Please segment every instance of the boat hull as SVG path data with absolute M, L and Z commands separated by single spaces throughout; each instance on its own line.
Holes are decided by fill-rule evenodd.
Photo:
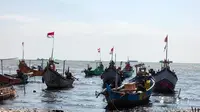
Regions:
M 0 101 L 9 99 L 10 98 L 15 97 L 16 92 L 14 88 L 10 86 L 8 87 L 1 87 L 0 90 L 0 94 L 1 92 L 0 97 Z
M 155 80 L 156 83 L 154 88 L 154 92 L 165 93 L 173 93 L 177 82 L 178 80 L 178 79 L 175 73 L 166 68 L 167 69 L 164 69 L 158 72 L 154 75 L 153 76 Z
M 58 72 L 50 70 L 51 69 L 46 69 L 48 70 L 45 70 L 43 77 L 45 83 L 48 89 L 49 88 L 70 88 L 74 86 L 72 86 L 74 81 L 73 79 L 68 79 L 60 75 Z
M 24 76 L 24 79 L 16 78 L 14 76 L 4 75 L 0 75 L 0 84 L 4 85 L 6 84 L 15 85 L 20 84 L 24 84 L 28 83 L 27 79 L 28 81 L 28 77 L 26 76 Z
M 105 71 L 98 69 L 100 70 L 84 70 L 85 76 L 86 77 L 99 76 Z
M 114 108 L 112 107 L 123 108 L 127 108 L 134 107 L 140 105 L 144 105 L 149 103 L 149 99 L 152 93 L 154 85 L 155 85 L 155 82 L 151 77 L 150 81 L 150 85 L 151 85 L 149 89 L 143 92 L 137 92 L 133 93 L 133 90 L 130 94 L 129 92 L 124 94 L 124 93 L 112 91 L 107 85 L 107 91 L 106 91 L 107 93 L 105 94 L 108 105 L 108 108 Z
M 111 109 L 115 109 L 115 107 L 120 108 L 131 108 L 136 106 L 147 105 L 148 104 L 150 100 L 148 99 L 151 97 L 148 97 L 142 100 L 132 101 L 128 100 L 124 100 L 120 99 L 118 100 L 108 101 L 108 103 L 107 108 Z
M 27 66 L 25 62 L 21 62 L 21 60 L 19 66 L 18 64 L 19 70 L 23 73 L 28 74 L 29 73 L 33 73 L 30 75 L 31 77 L 36 76 L 42 76 L 44 71 L 42 70 L 37 70 L 31 69 L 31 68 Z

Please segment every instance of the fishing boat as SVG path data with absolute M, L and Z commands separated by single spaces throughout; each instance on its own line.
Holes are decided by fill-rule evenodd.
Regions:
M 178 78 L 175 72 L 174 71 L 173 69 L 172 71 L 169 65 L 169 64 L 173 62 L 171 61 L 169 61 L 167 57 L 168 53 L 168 34 L 165 39 L 166 44 L 165 49 L 166 55 L 166 59 L 163 60 L 165 61 L 160 61 L 161 65 L 161 70 L 154 73 L 152 75 L 154 78 L 156 83 L 154 88 L 154 92 L 163 93 L 174 93 L 174 91 L 176 84 L 178 80 Z M 149 71 L 152 72 L 152 71 L 153 70 Z
M 15 85 L 18 84 L 24 84 L 28 83 L 28 76 L 24 74 L 19 70 L 17 70 L 17 74 L 10 75 L 6 74 L 4 74 L 3 67 L 3 60 L 11 60 L 9 59 L 1 59 L 1 71 L 2 73 L 0 75 L 0 84 L 4 84 L 2 85 L 7 84 Z
M 154 92 L 163 93 L 174 93 L 174 91 L 176 84 L 178 80 L 176 73 L 172 70 L 170 68 L 169 64 L 173 62 L 168 60 L 163 60 L 165 61 L 160 61 L 161 65 L 161 69 L 162 70 L 158 71 L 152 75 L 154 78 L 156 82 L 154 89 Z
M 45 83 L 48 89 L 49 88 L 70 88 L 74 86 L 72 86 L 74 81 L 75 80 L 71 74 L 72 73 L 67 72 L 69 73 L 66 73 L 66 75 L 71 75 L 71 77 L 65 76 L 67 77 L 65 77 L 59 73 L 54 69 L 52 69 L 51 65 L 55 62 L 52 60 L 50 60 L 49 63 L 48 62 L 46 69 L 45 67 L 43 78 Z
M 88 64 L 88 68 L 83 71 L 85 73 L 85 77 L 99 76 L 104 72 L 104 67 L 102 63 L 103 62 L 95 62 L 97 63 L 95 64 L 99 66 L 96 66 L 96 67 L 93 71 L 92 69 Z M 99 64 L 100 65 L 98 65 L 98 64 Z
M 105 88 L 106 86 L 106 84 L 111 85 L 111 87 L 114 87 L 116 84 L 116 78 L 117 80 L 117 85 L 120 86 L 122 82 L 122 77 L 124 77 L 120 75 L 122 74 L 119 74 L 118 70 L 116 69 L 114 61 L 111 60 L 109 64 L 109 67 L 105 69 L 104 73 L 101 75 L 101 79 L 103 80 L 103 86 L 101 87 Z
M 65 72 L 66 77 L 64 77 L 65 66 L 65 62 L 64 60 L 63 67 L 63 75 L 62 75 L 56 71 L 55 64 L 60 64 L 56 62 L 53 59 L 54 43 L 54 32 L 49 32 L 48 34 L 47 32 L 47 37 L 53 39 L 53 45 L 52 49 L 51 58 L 50 58 L 44 71 L 43 77 L 42 78 L 45 83 L 48 89 L 49 88 L 53 88 L 57 89 L 62 88 L 68 88 L 72 87 L 72 85 L 75 79 L 69 71 L 69 66 L 68 68 L 68 72 Z
M 150 96 L 151 96 L 155 82 L 153 78 L 145 71 L 142 71 L 145 69 L 141 68 L 140 69 L 137 73 L 137 80 L 135 77 L 134 81 L 130 82 L 119 87 L 116 87 L 112 89 L 108 84 L 106 84 L 106 88 L 101 92 L 100 93 L 96 93 L 96 97 L 97 97 L 101 94 L 103 94 L 104 95 L 106 99 L 108 104 L 107 107 L 111 109 L 130 108 L 134 107 L 135 106 L 141 105 L 148 104 Z M 141 78 L 138 78 L 139 77 Z
M 44 71 L 43 70 L 39 65 L 38 69 L 35 69 L 28 67 L 26 63 L 25 64 L 25 60 L 21 60 L 20 62 L 19 60 L 19 64 L 18 67 L 21 72 L 22 70 L 22 73 L 29 74 L 29 76 L 33 77 L 34 76 L 42 76 Z M 43 61 L 42 62 L 43 64 Z
M 128 78 L 132 76 L 134 72 L 133 67 L 131 66 L 129 61 L 127 61 L 125 66 L 123 70 L 123 74 L 124 78 Z
M 16 92 L 14 88 L 12 87 L 14 86 L 0 86 L 0 101 L 6 100 L 10 98 L 15 97 Z

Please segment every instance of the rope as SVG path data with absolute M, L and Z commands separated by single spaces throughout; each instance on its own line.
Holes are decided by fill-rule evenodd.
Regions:
M 120 112 L 120 111 L 115 105 L 113 101 L 111 99 L 109 94 L 109 99 L 111 102 L 111 103 L 118 112 Z

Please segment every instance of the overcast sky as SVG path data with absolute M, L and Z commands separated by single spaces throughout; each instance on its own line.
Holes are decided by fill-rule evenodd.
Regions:
M 109 52 L 114 45 L 117 56 L 117 60 L 126 60 L 128 55 L 131 60 L 137 60 L 145 62 L 157 62 L 165 57 L 164 48 L 165 44 L 164 39 L 167 34 L 169 35 L 169 58 L 175 62 L 200 62 L 200 4 L 200 0 L 0 0 L 0 47 L 1 53 L 0 58 L 15 57 L 21 58 L 22 52 L 22 41 L 25 45 L 25 59 L 48 58 L 51 56 L 52 40 L 46 37 L 48 32 L 55 31 L 55 47 L 54 58 L 58 59 L 79 60 L 99 60 L 97 49 L 101 47 L 102 60 L 109 60 L 110 58 Z

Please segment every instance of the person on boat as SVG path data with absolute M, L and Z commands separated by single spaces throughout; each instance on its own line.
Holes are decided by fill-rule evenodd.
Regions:
M 88 71 L 92 70 L 92 66 L 91 68 L 89 64 L 88 65 Z
M 103 65 L 102 62 L 100 62 L 99 69 L 102 69 L 103 71 L 104 67 Z
M 150 68 L 149 73 L 151 73 L 151 75 L 155 75 L 156 74 L 154 70 L 152 68 L 151 70 Z
M 50 69 L 54 71 L 56 70 L 55 64 L 53 60 L 50 60 L 49 63 Z
M 20 69 L 18 69 L 17 72 L 17 78 L 18 78 L 22 79 L 24 74 L 22 73 Z
M 116 71 L 116 69 L 115 64 L 113 60 L 111 60 L 109 64 L 109 68 L 107 69 L 112 69 Z
M 42 68 L 39 64 L 38 66 L 38 71 L 41 71 L 42 69 Z
M 127 62 L 125 67 L 125 71 L 126 69 L 127 71 L 131 70 L 131 67 L 130 62 Z

